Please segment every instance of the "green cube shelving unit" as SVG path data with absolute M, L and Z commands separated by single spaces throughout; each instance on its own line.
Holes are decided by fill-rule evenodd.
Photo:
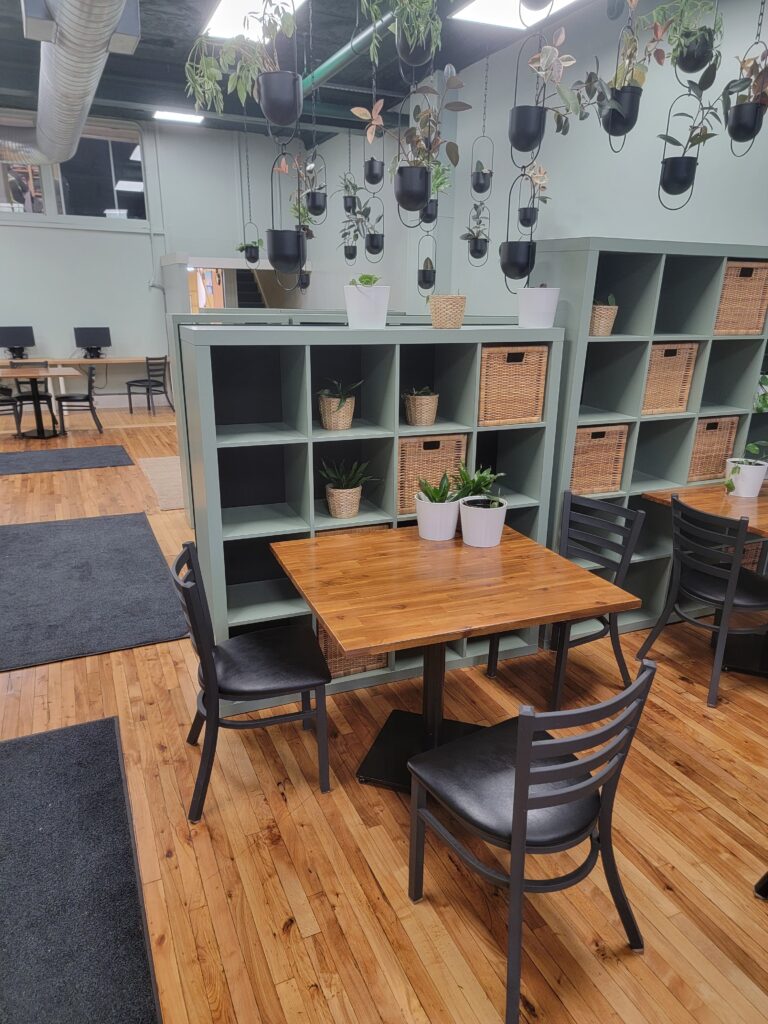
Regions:
M 670 517 L 668 509 L 641 498 L 644 492 L 686 486 L 698 419 L 706 417 L 738 416 L 735 450 L 742 450 L 747 441 L 768 436 L 768 414 L 752 414 L 753 397 L 766 356 L 767 326 L 760 335 L 720 336 L 713 334 L 727 260 L 768 260 L 768 248 L 591 238 L 540 240 L 532 282 L 561 287 L 559 314 L 566 333 L 551 511 L 551 538 L 557 535 L 562 494 L 570 485 L 577 428 L 627 423 L 628 438 L 620 487 L 610 493 L 594 495 L 646 510 L 646 523 L 628 575 L 627 588 L 643 600 L 643 608 L 621 616 L 622 630 L 646 628 L 655 622 L 663 605 L 671 561 Z M 698 347 L 686 410 L 674 413 L 644 414 L 642 409 L 651 351 L 653 344 L 696 342 Z M 611 294 L 615 297 L 619 312 L 610 337 L 590 336 L 591 306 Z
M 341 323 L 213 323 L 210 318 L 174 318 L 179 343 L 175 354 L 176 396 L 182 408 L 183 448 L 198 549 L 217 642 L 238 631 L 311 613 L 270 552 L 270 541 L 315 535 L 327 530 L 378 525 L 394 528 L 415 528 L 415 515 L 397 515 L 399 438 L 439 434 L 465 434 L 469 468 L 481 463 L 504 473 L 502 492 L 509 502 L 508 524 L 543 544 L 547 540 L 563 331 L 522 330 L 508 324 L 467 325 L 458 330 L 434 330 L 423 324 L 403 324 L 380 331 L 352 331 Z M 484 428 L 477 425 L 482 345 L 547 345 L 548 351 L 547 387 L 541 422 Z M 366 459 L 376 482 L 366 486 L 360 512 L 354 519 L 333 519 L 328 512 L 320 470 L 323 459 Z M 317 412 L 316 392 L 331 379 L 364 382 L 357 393 L 353 426 L 344 432 L 323 430 Z M 387 667 L 334 680 L 335 690 L 406 677 L 421 668 L 420 650 L 389 654 Z M 440 394 L 439 416 L 433 427 L 412 427 L 406 422 L 401 394 L 412 386 L 427 384 Z M 453 643 L 448 658 L 453 667 L 485 661 L 487 640 Z M 501 648 L 503 658 L 534 652 L 538 645 L 538 630 L 527 630 L 505 636 Z

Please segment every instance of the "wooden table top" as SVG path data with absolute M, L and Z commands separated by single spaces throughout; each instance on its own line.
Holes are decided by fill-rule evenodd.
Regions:
M 56 359 L 55 365 L 60 367 L 97 366 L 103 365 L 108 366 L 113 365 L 136 365 L 145 363 L 146 357 L 144 356 L 126 357 L 107 357 L 95 359 L 84 357 L 80 358 Z M 10 360 L 0 360 L 0 368 L 8 367 Z M 39 358 L 49 358 L 44 355 Z
M 764 485 L 757 498 L 736 497 L 727 493 L 723 484 L 718 484 L 643 493 L 643 497 L 648 500 L 664 504 L 670 504 L 672 495 L 677 494 L 684 503 L 702 512 L 737 519 L 745 515 L 749 520 L 750 532 L 757 535 L 768 537 L 768 485 Z
M 19 379 L 23 380 L 36 379 L 46 379 L 50 377 L 81 377 L 81 373 L 73 367 L 58 365 L 52 365 L 45 368 L 32 366 L 26 367 L 18 367 L 0 366 L 0 379 Z
M 395 650 L 512 630 L 553 622 L 584 619 L 600 614 L 640 608 L 641 600 L 506 527 L 499 547 L 483 549 L 466 546 L 460 539 L 432 543 L 419 538 L 417 528 L 400 528 L 383 531 L 327 533 L 312 538 L 272 543 L 272 549 L 286 573 L 345 653 Z

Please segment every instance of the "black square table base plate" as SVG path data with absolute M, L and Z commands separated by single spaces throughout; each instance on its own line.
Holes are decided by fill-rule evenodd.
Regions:
M 434 746 L 425 733 L 423 716 L 402 710 L 395 710 L 390 715 L 357 770 L 357 780 L 362 783 L 375 785 L 407 793 L 411 791 L 411 778 L 407 766 L 409 758 Z M 478 725 L 447 719 L 443 719 L 440 730 L 440 745 L 459 738 L 483 727 Z
M 728 638 L 723 661 L 723 670 L 758 676 L 768 677 L 768 640 L 765 634 L 748 634 L 739 636 L 735 635 Z
M 58 431 L 45 428 L 42 433 L 36 430 L 23 431 L 21 436 L 25 438 L 36 439 L 34 438 L 45 439 L 52 438 L 58 436 Z

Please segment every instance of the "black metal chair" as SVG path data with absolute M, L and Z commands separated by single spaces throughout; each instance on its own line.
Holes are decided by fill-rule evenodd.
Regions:
M 651 648 L 674 612 L 685 621 L 711 632 L 715 650 L 707 701 L 710 707 L 716 707 L 726 642 L 729 634 L 753 634 L 768 631 L 768 622 L 764 627 L 730 628 L 730 620 L 734 611 L 755 612 L 768 610 L 768 578 L 743 568 L 741 563 L 748 531 L 748 517 L 742 517 L 738 520 L 707 514 L 684 504 L 676 494 L 671 497 L 673 555 L 671 576 L 666 603 L 657 622 L 638 652 L 637 657 L 642 658 Z M 684 599 L 715 608 L 715 619 L 713 625 L 691 617 L 680 603 Z
M 588 567 L 619 587 L 623 587 L 645 518 L 645 512 L 620 506 L 612 502 L 579 496 L 567 490 L 563 497 L 558 553 L 568 559 L 586 561 Z M 566 674 L 567 658 L 569 649 L 609 636 L 625 687 L 631 684 L 631 677 L 622 652 L 619 636 L 618 612 L 595 618 L 600 624 L 598 629 L 575 639 L 571 637 L 572 622 L 559 623 L 553 629 L 553 647 L 556 651 L 555 673 L 550 709 L 557 710 L 560 706 Z M 487 674 L 492 677 L 496 675 L 499 650 L 499 636 L 493 636 L 490 641 Z
M 167 387 L 168 365 L 168 356 L 146 358 L 146 378 L 130 380 L 126 382 L 130 413 L 133 414 L 133 390 L 145 391 L 148 410 L 155 414 L 155 408 L 154 399 L 156 395 L 164 395 L 172 410 L 174 406 Z
M 21 436 L 21 406 L 17 398 L 10 387 L 0 386 L 0 415 L 13 415 L 16 429 L 15 432 L 16 436 Z
M 214 760 L 219 728 L 246 729 L 301 720 L 306 730 L 314 720 L 317 735 L 320 791 L 327 792 L 330 788 L 325 687 L 331 676 L 311 627 L 303 624 L 271 628 L 237 636 L 216 645 L 194 542 L 187 542 L 173 564 L 172 574 L 188 624 L 193 645 L 199 660 L 198 680 L 200 685 L 196 713 L 187 738 L 189 744 L 196 745 L 205 723 L 205 735 L 201 760 L 188 817 L 194 823 L 201 818 Z M 220 701 L 251 701 L 297 693 L 301 695 L 301 711 L 275 715 L 269 718 L 237 720 L 220 717 Z M 315 690 L 315 709 L 311 708 L 310 693 Z
M 87 406 L 98 429 L 99 433 L 103 433 L 103 428 L 96 411 L 94 399 L 94 392 L 96 368 L 91 365 L 87 371 L 87 393 L 68 393 L 57 396 L 56 401 L 59 413 L 59 418 L 61 422 L 61 434 L 67 434 L 64 411 L 74 411 L 82 407 Z
M 483 729 L 412 758 L 407 765 L 412 774 L 409 896 L 414 902 L 422 899 L 426 826 L 430 827 L 471 869 L 508 892 L 508 954 L 506 1024 L 518 1024 L 519 1019 L 524 893 L 560 891 L 584 880 L 601 857 L 608 885 L 632 950 L 643 951 L 643 940 L 619 876 L 612 843 L 612 818 L 617 785 L 656 670 L 653 662 L 644 662 L 636 681 L 618 695 L 602 703 L 570 711 L 535 713 L 531 707 L 522 707 L 517 718 Z M 479 839 L 511 852 L 509 874 L 483 864 L 428 808 L 428 795 Z M 525 855 L 554 854 L 570 849 L 589 839 L 590 849 L 581 866 L 555 878 L 531 879 L 525 877 Z M 581 731 L 556 739 L 550 733 L 564 729 Z
M 28 404 L 34 406 L 34 396 L 29 378 L 18 377 L 13 380 L 16 387 L 16 398 L 22 415 L 24 410 L 24 406 Z M 50 414 L 54 431 L 58 429 L 58 422 L 54 412 L 54 395 L 43 386 L 38 383 L 38 396 L 40 404 L 46 406 Z M 47 369 L 50 363 L 46 360 L 28 360 L 11 361 L 11 367 L 18 368 L 24 366 L 28 368 L 33 367 Z

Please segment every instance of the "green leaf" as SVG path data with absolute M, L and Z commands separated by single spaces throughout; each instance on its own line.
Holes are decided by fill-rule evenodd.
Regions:
M 444 109 L 457 112 L 472 109 L 471 104 L 461 101 L 452 101 L 444 104 Z
M 452 75 L 446 79 L 445 84 L 445 89 L 450 90 L 461 89 L 464 85 L 464 83 L 457 75 Z
M 698 83 L 699 89 L 703 91 L 710 88 L 715 81 L 717 69 L 715 62 L 713 62 L 706 68 L 700 77 Z
M 670 135 L 664 134 L 659 134 L 657 137 L 663 141 L 670 145 L 677 146 L 682 148 L 683 144 L 678 140 Z
M 460 157 L 458 145 L 453 141 L 446 142 L 446 155 L 451 164 L 455 167 L 458 165 Z

